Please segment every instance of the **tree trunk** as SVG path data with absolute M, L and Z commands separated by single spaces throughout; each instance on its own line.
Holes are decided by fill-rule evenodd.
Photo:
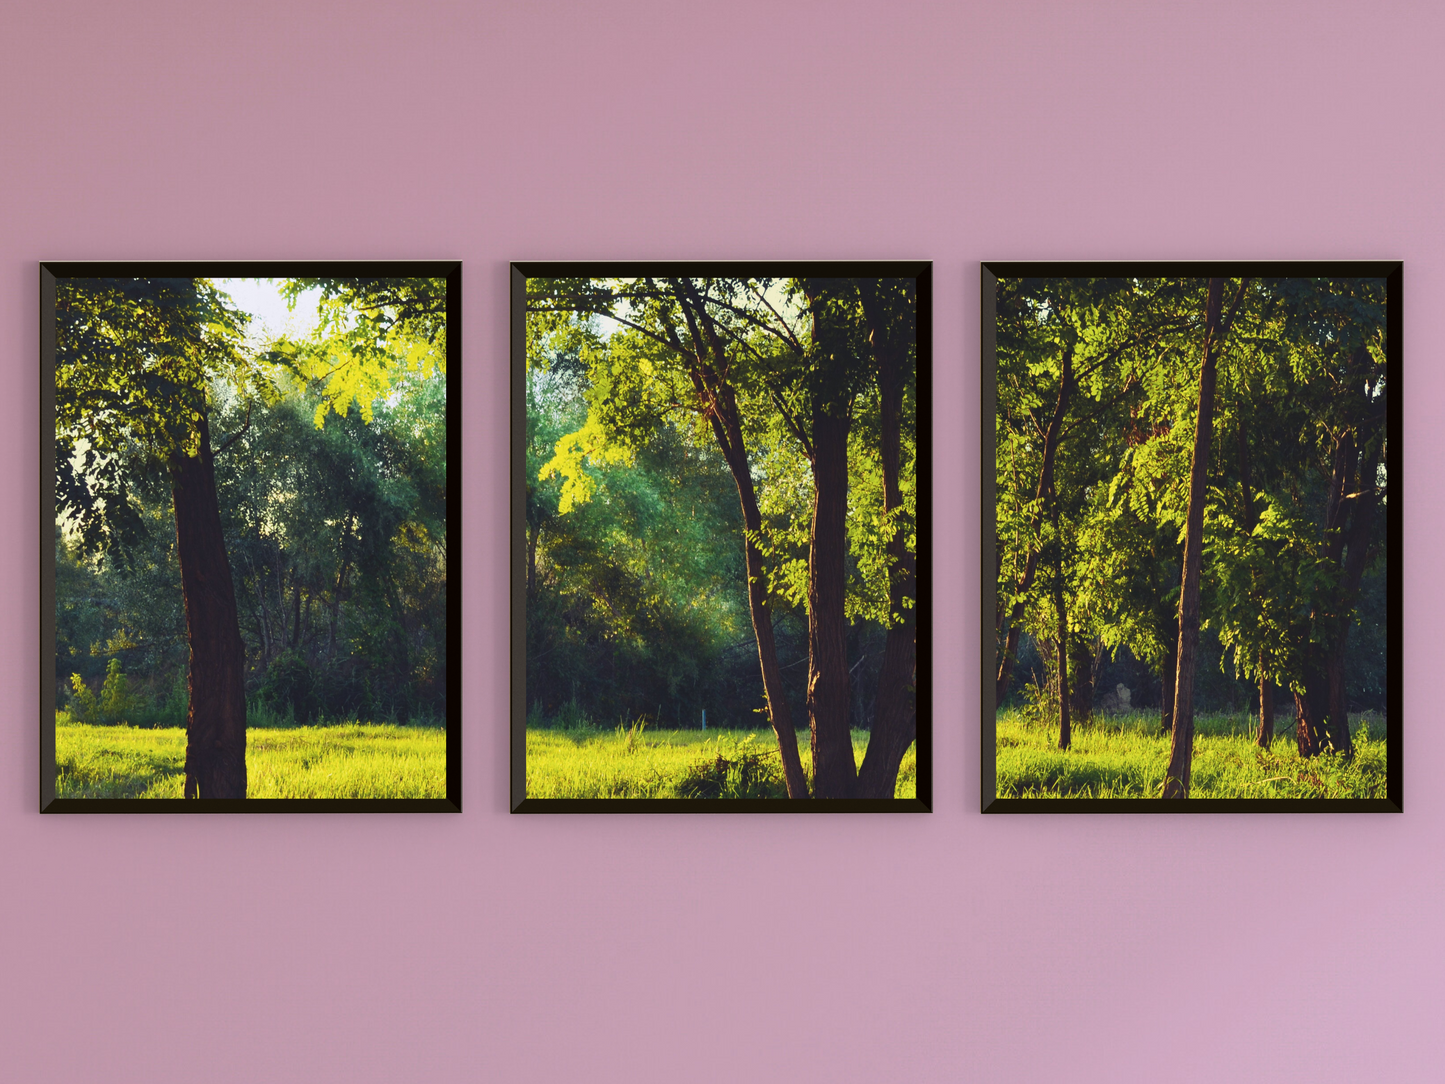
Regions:
M 1084 726 L 1091 720 L 1094 689 L 1093 675 L 1096 655 L 1087 641 L 1076 635 L 1070 641 L 1070 677 L 1071 719 L 1074 724 Z
M 1067 641 L 1067 623 L 1062 586 L 1062 575 L 1057 575 L 1055 581 L 1055 602 L 1057 614 L 1057 630 L 1056 634 L 1059 702 L 1059 736 L 1058 749 L 1069 750 L 1071 743 L 1071 731 Z
M 244 650 L 240 635 L 232 575 L 222 532 L 207 419 L 202 415 L 199 427 L 200 448 L 197 455 L 173 454 L 171 463 L 177 544 L 190 653 L 185 792 L 187 798 L 244 798 L 246 794 L 246 708 L 244 684 Z
M 1192 768 L 1193 710 L 1193 691 L 1200 624 L 1200 577 L 1202 565 L 1203 523 L 1216 377 L 1216 337 L 1219 327 L 1222 303 L 1223 279 L 1211 278 L 1208 285 L 1205 342 L 1199 382 L 1199 397 L 1192 460 L 1179 617 L 1179 640 L 1170 759 L 1163 794 L 1164 798 L 1188 798 Z
M 916 737 L 916 629 L 919 604 L 915 560 L 907 551 L 905 525 L 894 518 L 895 530 L 886 547 L 892 561 L 890 573 L 890 626 L 886 638 L 870 739 L 858 779 L 858 796 L 865 798 L 894 798 L 902 758 Z M 901 453 L 901 414 L 904 391 L 903 361 L 909 344 L 884 335 L 882 315 L 870 310 L 871 291 L 862 292 L 874 350 L 880 396 L 880 455 L 883 471 L 885 516 L 896 517 L 903 504 L 899 482 Z
M 1072 381 L 1073 344 L 1069 344 L 1063 352 L 1059 396 L 1045 436 L 1040 478 L 1035 499 L 1041 498 L 1052 491 L 1054 468 L 1058 445 L 1062 432 L 1062 422 L 1067 409 Z M 997 671 L 995 706 L 1001 705 L 1007 694 L 1015 665 L 1025 603 L 1021 600 L 1014 604 L 1008 616 L 1009 624 L 1004 651 Z M 1020 595 L 1026 593 L 1032 585 L 1037 565 L 1037 551 L 1027 555 L 1024 571 L 1018 582 L 1017 590 Z M 1043 509 L 1041 504 L 1032 526 L 1036 528 Z
M 293 650 L 299 647 L 301 635 L 301 586 L 298 580 L 293 579 L 293 618 L 290 645 Z
M 689 351 L 677 336 L 672 336 L 671 347 L 685 359 L 703 416 L 707 418 L 737 487 L 744 520 L 744 544 L 750 612 L 759 653 L 767 709 L 778 743 L 789 798 L 806 798 L 810 796 L 787 703 L 776 652 L 763 556 L 754 541 L 762 526 L 734 390 L 726 379 L 726 351 L 701 299 L 686 280 L 671 280 L 673 293 L 685 317 L 695 349 Z
M 847 442 L 850 422 L 845 409 L 835 405 L 832 411 L 821 405 L 813 410 L 813 469 L 815 496 L 809 550 L 808 611 L 809 645 L 809 672 L 807 700 L 811 728 L 815 798 L 850 798 L 856 793 L 857 776 L 848 717 L 848 670 L 846 648 L 845 592 L 846 528 L 848 479 Z
M 1161 733 L 1167 736 L 1171 735 L 1173 730 L 1175 681 L 1178 661 L 1178 625 L 1177 618 L 1168 623 L 1174 627 L 1165 630 L 1169 638 L 1167 655 L 1160 673 L 1161 691 Z
M 750 615 L 758 648 L 767 711 L 778 742 L 788 796 L 793 799 L 810 797 L 778 662 L 770 608 L 767 603 L 766 573 L 763 555 L 753 540 L 763 526 L 732 389 L 725 386 L 715 395 L 708 387 L 703 373 L 696 368 L 691 371 L 694 385 L 705 400 L 713 400 L 715 408 L 707 413 L 717 441 L 735 481 L 744 522 L 744 545 Z
M 329 634 L 327 650 L 327 660 L 328 666 L 333 660 L 337 636 L 339 609 L 342 593 L 349 566 L 347 555 L 347 544 L 352 525 L 352 518 L 349 514 L 343 524 L 338 547 L 338 573 L 332 594 L 329 617 Z
M 525 586 L 526 596 L 529 600 L 535 597 L 536 559 L 540 530 L 540 525 L 528 527 L 526 535 L 527 561 Z
M 1365 456 L 1355 477 L 1353 502 L 1336 612 L 1339 616 L 1339 629 L 1328 661 L 1328 678 L 1330 713 L 1326 731 L 1333 747 L 1351 757 L 1354 748 L 1349 730 L 1344 672 L 1350 613 L 1356 599 L 1368 556 L 1376 505 L 1375 478 L 1378 468 L 1379 454 L 1377 449 Z
M 1323 675 L 1318 672 L 1306 673 L 1304 693 L 1294 692 L 1294 698 L 1297 715 L 1296 739 L 1298 752 L 1301 757 L 1312 757 L 1324 751 L 1327 744 L 1327 735 L 1324 718 L 1327 707 L 1327 693 L 1324 687 L 1326 683 Z
M 1259 683 L 1260 708 L 1259 713 L 1259 725 L 1256 742 L 1260 748 L 1269 749 L 1274 735 L 1274 699 L 1271 679 L 1264 675 L 1261 665 Z

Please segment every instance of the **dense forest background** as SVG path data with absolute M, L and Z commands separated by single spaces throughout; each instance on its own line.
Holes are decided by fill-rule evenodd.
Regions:
M 253 722 L 262 714 L 298 722 L 345 719 L 436 720 L 447 710 L 446 487 L 446 379 L 444 366 L 401 356 L 389 360 L 384 387 L 341 387 L 338 351 L 349 337 L 357 343 L 379 310 L 366 304 L 367 286 L 320 290 L 315 283 L 298 279 L 287 284 L 293 305 L 324 309 L 310 338 L 265 340 L 223 292 L 216 300 L 236 333 L 229 340 L 253 376 L 244 386 L 215 373 L 205 383 L 217 491 L 245 655 L 245 685 Z M 125 517 L 115 496 L 103 525 L 88 535 L 63 514 L 55 523 L 56 599 L 55 679 L 58 702 L 78 721 L 186 726 L 188 649 L 170 479 L 164 462 L 133 442 L 110 451 L 101 469 L 124 479 Z M 359 348 L 349 356 L 354 381 L 366 368 Z M 372 333 L 366 349 L 394 348 Z
M 1067 746 L 1069 717 L 1084 722 L 1099 707 L 1119 711 L 1118 685 L 1130 690 L 1126 707 L 1155 709 L 1169 732 L 1179 660 L 1185 536 L 1198 531 L 1197 643 L 1191 698 L 1200 711 L 1259 712 L 1261 745 L 1272 739 L 1275 700 L 1306 756 L 1330 747 L 1348 752 L 1347 711 L 1387 710 L 1386 539 L 1388 499 L 1386 280 L 1338 278 L 1170 279 L 1116 278 L 1004 278 L 997 289 L 996 515 L 997 519 L 996 704 L 1001 708 L 1035 705 L 1062 716 L 1061 745 Z M 1069 704 L 1060 704 L 1060 673 Z

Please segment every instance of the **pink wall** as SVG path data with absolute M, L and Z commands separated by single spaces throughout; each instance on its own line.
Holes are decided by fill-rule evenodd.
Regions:
M 1445 341 L 1445 22 L 1438 5 L 1327 3 L 703 3 L 55 2 L 9 5 L 0 19 L 0 337 L 9 393 L 0 397 L 0 611 L 0 1053 L 0 1075 L 12 1080 L 283 1081 L 1428 1080 L 1442 1073 L 1443 737 L 1427 685 L 1442 659 L 1442 565 L 1427 541 L 1441 530 L 1443 372 L 1432 345 Z M 936 808 L 932 815 L 880 817 L 514 817 L 506 814 L 507 261 L 609 258 L 932 258 L 936 293 Z M 982 258 L 1402 258 L 1406 263 L 1405 813 L 1401 816 L 983 817 L 977 813 L 977 267 Z M 37 263 L 39 259 L 452 257 L 465 260 L 465 797 L 462 816 L 45 817 L 37 811 Z

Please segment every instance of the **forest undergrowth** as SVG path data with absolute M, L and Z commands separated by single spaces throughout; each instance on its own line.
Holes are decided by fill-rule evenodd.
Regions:
M 440 723 L 326 722 L 311 726 L 259 709 L 247 717 L 247 798 L 438 798 L 446 796 L 446 730 Z M 72 721 L 67 712 L 56 712 L 57 798 L 183 798 L 186 735 L 184 728 L 85 724 Z
M 772 729 L 712 729 L 654 730 L 641 720 L 608 728 L 591 725 L 585 720 L 568 719 L 568 725 L 543 726 L 534 715 L 527 728 L 527 797 L 581 799 L 612 798 L 787 798 L 776 742 Z M 917 774 L 916 748 L 913 744 L 903 758 L 894 798 L 916 798 Z M 855 729 L 852 733 L 855 762 L 861 765 L 870 733 Z M 809 731 L 799 730 L 799 748 L 808 749 Z M 804 768 L 811 784 L 811 760 L 804 755 Z
M 996 724 L 996 794 L 1001 798 L 1158 798 L 1162 793 L 1170 750 L 1170 736 L 1161 732 L 1157 712 L 1096 717 L 1086 725 L 1074 725 L 1070 750 L 1058 750 L 1058 726 L 1016 710 L 999 711 Z M 1385 721 L 1373 712 L 1351 717 L 1353 757 L 1331 752 L 1308 758 L 1299 757 L 1292 731 L 1278 735 L 1267 751 L 1254 744 L 1257 720 L 1240 712 L 1196 715 L 1190 798 L 1387 798 Z M 1282 731 L 1287 719 L 1280 717 L 1275 724 Z

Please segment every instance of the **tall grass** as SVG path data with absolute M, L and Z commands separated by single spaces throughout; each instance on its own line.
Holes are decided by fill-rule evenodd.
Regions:
M 445 798 L 445 730 L 440 727 L 351 722 L 325 725 L 296 725 L 293 720 L 253 710 L 248 716 L 247 750 L 248 798 Z M 182 798 L 184 781 L 185 731 L 181 727 L 143 729 L 126 725 L 98 726 L 72 722 L 66 712 L 56 713 L 57 798 Z
M 1161 796 L 1169 757 L 1170 737 L 1160 732 L 1158 716 L 1143 713 L 1095 718 L 1094 722 L 1073 728 L 1070 751 L 1058 750 L 1058 726 L 1015 710 L 999 711 L 996 723 L 996 792 L 999 797 L 1152 798 Z M 1197 715 L 1191 776 L 1191 798 L 1386 798 L 1385 722 L 1369 714 L 1352 718 L 1353 757 L 1335 753 L 1301 759 L 1291 736 L 1277 737 L 1267 751 L 1254 745 L 1256 721 L 1242 714 Z
M 606 729 L 589 725 L 583 716 L 567 716 L 564 725 L 545 725 L 534 715 L 527 728 L 526 771 L 528 798 L 783 798 L 787 796 L 775 737 L 771 729 L 652 730 L 642 721 Z M 915 798 L 917 773 L 916 747 L 911 746 L 904 758 L 895 792 L 897 798 Z M 868 731 L 852 731 L 855 760 L 860 765 L 868 743 Z M 799 748 L 808 749 L 808 731 L 800 731 Z M 811 765 L 804 751 L 804 769 L 811 785 Z

